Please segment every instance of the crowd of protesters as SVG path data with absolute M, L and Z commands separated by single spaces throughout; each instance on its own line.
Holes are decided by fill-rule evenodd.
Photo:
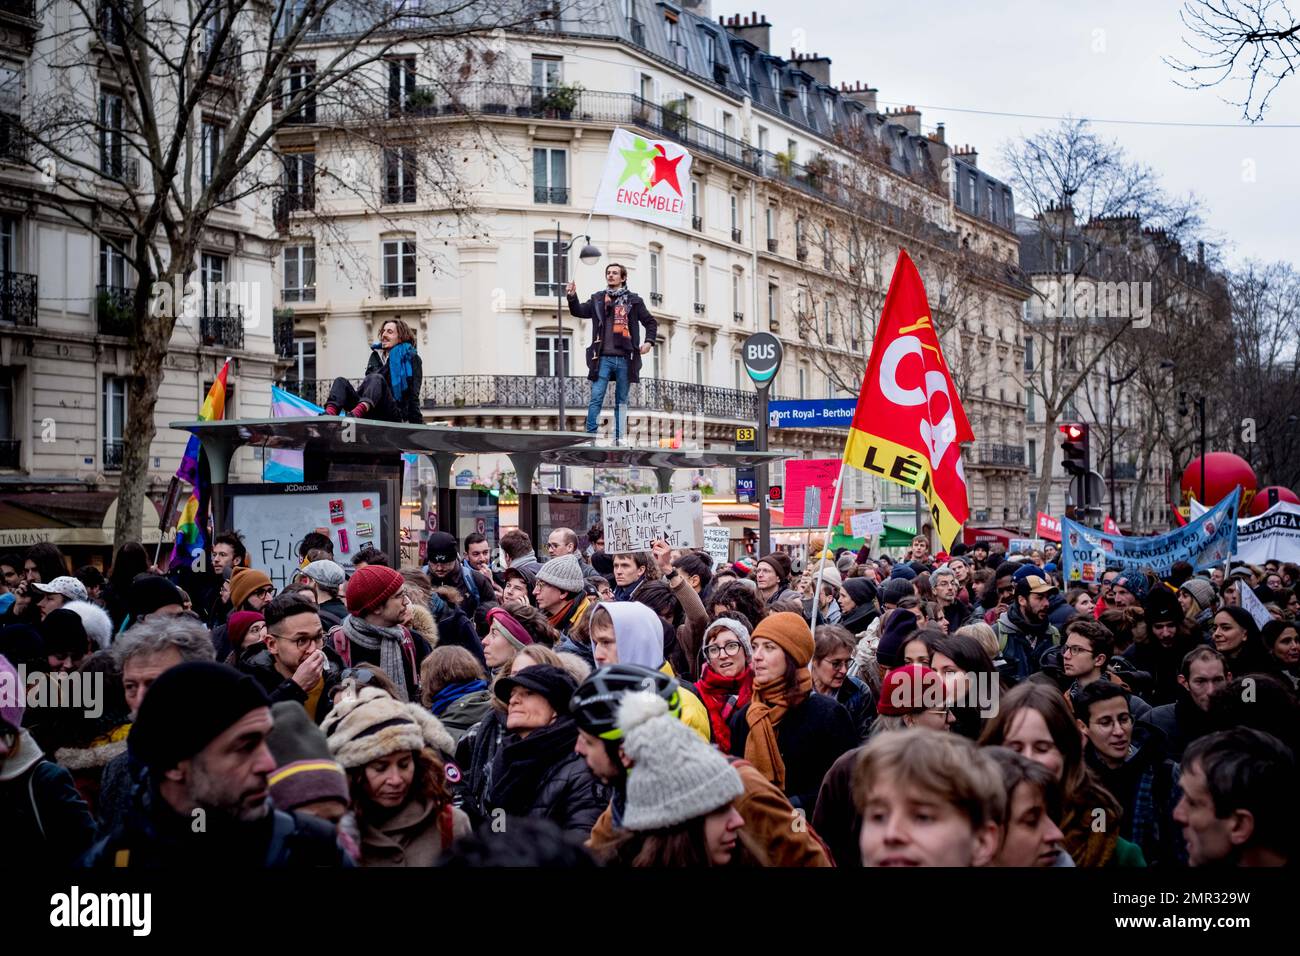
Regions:
M 1289 563 L 1156 573 L 1110 570 L 1098 585 L 1064 581 L 1054 547 L 1012 556 L 982 543 L 935 555 L 922 535 L 898 558 L 848 551 L 777 552 L 720 566 L 699 550 L 606 554 L 599 528 L 550 530 L 543 560 L 526 532 L 508 529 L 496 550 L 483 535 L 430 534 L 423 567 L 393 568 L 384 553 L 367 547 L 340 564 L 325 534 L 304 536 L 297 573 L 280 588 L 254 564 L 235 530 L 212 540 L 210 573 L 164 573 L 137 543 L 120 547 L 107 573 L 72 566 L 53 544 L 0 557 L 0 825 L 10 847 L 56 866 L 172 866 L 864 866 L 1161 867 L 1286 864 L 1295 859 L 1297 777 L 1300 569 Z M 1242 606 L 1247 588 L 1267 615 L 1263 621 Z

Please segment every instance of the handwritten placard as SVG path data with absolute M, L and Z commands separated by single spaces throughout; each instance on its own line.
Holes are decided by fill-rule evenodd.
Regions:
M 730 529 L 719 525 L 711 525 L 703 528 L 704 543 L 703 548 L 711 555 L 714 569 L 730 563 L 729 555 Z
M 664 540 L 673 548 L 698 548 L 704 542 L 702 496 L 697 490 L 667 493 L 604 497 L 601 502 L 606 551 L 611 554 L 648 551 L 653 540 Z
M 875 511 L 863 512 L 852 515 L 850 519 L 851 532 L 855 538 L 863 538 L 883 534 L 884 528 L 884 517 L 882 511 L 876 510 Z

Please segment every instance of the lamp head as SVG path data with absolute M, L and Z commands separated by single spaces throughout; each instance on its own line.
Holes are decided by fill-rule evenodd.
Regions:
M 602 254 L 600 250 L 590 243 L 589 236 L 588 241 L 579 254 L 580 261 L 585 265 L 593 265 L 598 262 Z

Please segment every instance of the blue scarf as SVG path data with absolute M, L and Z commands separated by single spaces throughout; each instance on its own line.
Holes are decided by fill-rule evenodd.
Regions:
M 487 682 L 481 679 L 469 681 L 463 681 L 445 686 L 432 700 L 429 708 L 432 714 L 440 717 L 450 705 L 463 696 L 483 690 L 487 688 Z
M 409 343 L 403 342 L 393 347 L 390 351 L 387 364 L 391 388 L 395 399 L 399 402 L 403 401 L 408 384 L 412 377 L 413 372 L 411 358 L 415 351 L 414 346 Z
M 633 600 L 636 593 L 640 586 L 645 582 L 646 578 L 643 574 L 631 586 L 617 586 L 613 589 L 616 601 L 629 601 Z

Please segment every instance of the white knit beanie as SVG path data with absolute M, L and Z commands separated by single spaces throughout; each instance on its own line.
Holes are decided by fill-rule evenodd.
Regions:
M 647 690 L 624 694 L 619 711 L 619 725 L 624 734 L 624 750 L 634 763 L 628 775 L 623 826 L 629 830 L 644 831 L 675 826 L 717 810 L 743 794 L 744 788 L 738 773 L 718 750 L 703 741 L 693 730 L 669 714 L 666 701 Z

